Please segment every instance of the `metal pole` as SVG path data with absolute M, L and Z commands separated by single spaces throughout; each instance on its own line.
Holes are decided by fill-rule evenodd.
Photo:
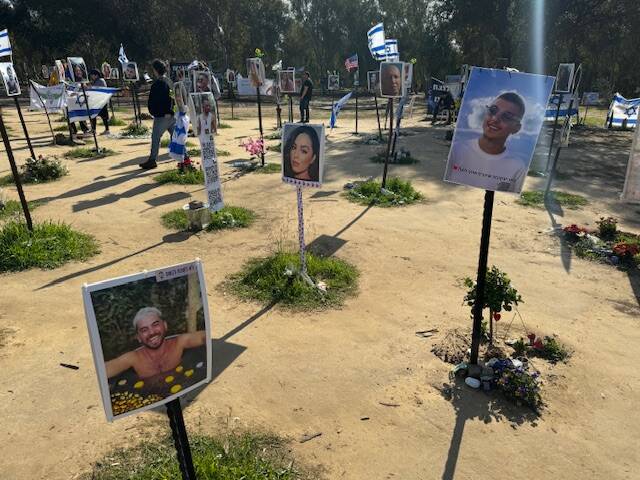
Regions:
M 261 107 L 261 101 L 260 86 L 256 87 L 258 108 L 259 124 L 260 138 L 264 143 L 263 132 L 262 120 Z M 265 159 L 264 148 L 262 148 L 261 153 L 261 165 L 264 166 L 265 164 Z
M 470 364 L 476 365 L 478 361 L 479 347 L 482 335 L 482 318 L 485 290 L 488 256 L 491 228 L 492 214 L 494 198 L 494 192 L 487 190 L 485 193 L 482 230 L 480 248 L 476 286 L 476 296 L 473 309 L 473 325 Z
M 547 163 L 545 171 L 548 172 L 549 170 L 549 162 L 550 160 L 555 138 L 557 127 L 560 110 L 564 94 L 560 93 L 554 123 L 549 149 Z
M 377 95 L 375 92 L 374 95 L 375 104 L 376 112 L 377 122 L 379 134 L 379 138 L 382 142 L 382 131 L 380 121 L 379 109 L 378 104 Z
M 391 122 L 390 125 L 389 135 L 385 160 L 382 183 L 382 188 L 386 188 L 386 183 L 388 167 L 389 158 L 391 150 L 391 146 L 393 133 L 393 122 Z M 391 117 L 393 117 L 393 98 L 389 98 L 388 103 L 388 109 L 387 109 L 390 113 Z
M 133 92 L 132 97 L 134 108 L 134 112 L 136 126 L 140 126 L 141 124 L 140 111 L 138 100 L 136 81 L 132 83 L 132 88 Z
M 89 123 L 93 126 L 91 123 L 91 118 L 90 111 L 88 103 L 88 99 L 85 88 L 84 83 L 80 83 L 82 89 L 85 101 L 85 104 L 87 115 L 89 119 Z M 95 128 L 92 128 L 92 132 L 96 149 L 96 153 L 100 153 Z
M 306 263 L 305 250 L 306 250 L 304 234 L 303 202 L 302 193 L 302 186 L 298 185 L 297 188 L 298 215 L 298 226 L 300 253 L 301 274 L 305 275 L 307 271 Z
M 289 95 L 289 123 L 293 123 L 293 99 L 290 93 Z
M 179 399 L 175 399 L 167 403 L 167 415 L 168 415 L 178 459 L 181 473 L 183 480 L 196 480 L 196 475 L 186 429 Z
M 358 132 L 358 95 L 357 86 L 354 92 L 355 94 L 355 133 L 357 136 Z
M 8 136 L 2 115 L 2 109 L 0 106 L 0 132 L 6 151 L 8 157 L 14 180 L 18 193 L 28 229 L 33 232 L 33 226 L 27 202 L 24 193 L 19 173 L 16 165 L 15 160 Z
M 15 104 L 19 117 L 28 146 L 31 156 L 34 160 L 36 158 L 27 129 L 21 110 L 17 96 L 13 96 Z
M 48 122 L 52 136 L 52 140 L 55 145 L 55 134 L 53 130 L 48 111 L 46 104 L 42 98 L 36 87 L 34 81 L 30 80 L 33 89 L 37 95 L 43 106 Z

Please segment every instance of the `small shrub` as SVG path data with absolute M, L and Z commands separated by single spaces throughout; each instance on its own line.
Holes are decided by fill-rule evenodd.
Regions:
M 227 129 L 232 128 L 232 126 L 226 123 L 222 122 L 219 122 L 217 126 L 218 129 Z
M 220 149 L 216 149 L 216 155 L 219 157 L 226 157 L 231 155 L 229 151 Z
M 588 204 L 588 200 L 582 196 L 559 191 L 552 191 L 551 194 L 556 203 L 569 209 L 578 209 Z M 516 201 L 520 205 L 537 208 L 544 208 L 544 191 L 524 191 Z
M 278 131 L 272 133 L 264 136 L 264 139 L 269 140 L 280 140 L 281 138 L 281 131 L 278 130 Z
M 423 199 L 423 195 L 414 189 L 410 181 L 404 181 L 398 178 L 392 178 L 387 181 L 386 191 L 382 191 L 381 187 L 381 183 L 373 180 L 365 182 L 361 182 L 355 183 L 351 189 L 347 193 L 347 198 L 355 202 L 367 205 L 375 205 L 383 207 L 408 205 Z
M 186 153 L 188 157 L 197 157 L 201 155 L 201 150 L 198 148 L 189 148 Z
M 9 200 L 5 202 L 0 201 L 0 220 L 11 219 L 15 219 L 21 217 L 23 214 L 21 203 L 18 201 L 13 200 Z M 36 208 L 41 204 L 37 201 L 33 201 L 28 203 L 28 207 L 30 211 L 34 210 Z
M 178 169 L 174 169 L 163 172 L 153 177 L 155 181 L 161 184 L 166 184 L 170 183 L 183 185 L 187 184 L 194 185 L 200 185 L 204 184 L 204 173 L 199 169 L 188 169 L 181 171 Z
M 122 119 L 111 116 L 109 119 L 108 124 L 110 126 L 122 126 L 126 125 L 126 122 L 123 120 Z
M 161 216 L 161 222 L 166 228 L 181 231 L 188 230 L 189 224 L 186 211 L 181 208 L 180 209 L 176 209 L 166 213 Z
M 531 373 L 521 369 L 513 369 L 505 368 L 500 371 L 496 385 L 499 390 L 508 398 L 516 403 L 522 403 L 527 405 L 537 411 L 543 404 L 540 389 L 539 375 L 537 372 Z
M 273 145 L 267 146 L 267 151 L 280 152 L 281 152 L 282 147 L 282 143 L 280 141 L 277 145 Z
M 212 231 L 224 229 L 243 228 L 249 227 L 254 221 L 256 216 L 254 212 L 242 207 L 226 206 L 211 215 L 211 221 L 207 227 L 207 231 Z M 187 212 L 182 209 L 177 209 L 167 213 L 162 216 L 162 223 L 167 228 L 177 230 L 187 230 L 189 226 Z
M 150 134 L 150 129 L 146 125 L 142 124 L 138 125 L 135 123 L 131 123 L 123 130 L 121 135 L 124 137 L 131 137 L 133 138 L 146 136 Z
M 54 133 L 55 132 L 64 132 L 68 131 L 68 126 L 66 125 L 60 125 L 53 128 Z
M 306 252 L 307 274 L 316 282 L 323 281 L 326 285 L 326 292 L 322 292 L 317 288 L 312 286 L 295 273 L 300 270 L 300 257 L 298 252 L 279 251 L 269 257 L 254 259 L 247 262 L 239 273 L 231 276 L 224 284 L 227 289 L 241 298 L 267 303 L 276 302 L 293 309 L 319 309 L 340 306 L 346 297 L 356 292 L 358 272 L 354 267 L 345 261 L 332 257 L 322 257 Z
M 598 226 L 599 232 L 599 236 L 604 239 L 610 238 L 614 237 L 617 231 L 617 220 L 612 217 L 601 217 L 599 221 L 596 222 Z
M 100 148 L 98 153 L 94 148 L 82 147 L 78 147 L 70 150 L 64 153 L 64 157 L 67 158 L 77 159 L 79 158 L 83 159 L 88 158 L 101 158 L 113 155 L 117 152 L 107 148 Z
M 614 254 L 619 257 L 622 261 L 632 263 L 633 259 L 640 251 L 640 245 L 629 243 L 621 242 L 615 244 L 612 249 Z
M 25 223 L 17 221 L 10 221 L 0 227 L 0 272 L 25 270 L 31 268 L 39 268 L 48 269 L 57 267 L 71 260 L 77 260 L 84 261 L 99 252 L 97 244 L 92 236 L 75 231 L 67 224 L 50 222 L 40 223 L 35 223 L 33 232 L 29 231 Z
M 23 183 L 42 183 L 52 181 L 60 178 L 68 174 L 68 170 L 56 156 L 41 156 L 36 159 L 28 158 L 25 164 L 21 166 L 20 176 Z
M 531 345 L 529 352 L 539 357 L 544 358 L 553 363 L 567 360 L 570 356 L 570 353 L 567 348 L 556 339 L 555 336 L 545 336 L 542 338 L 536 338 L 535 334 L 530 334 L 528 335 Z

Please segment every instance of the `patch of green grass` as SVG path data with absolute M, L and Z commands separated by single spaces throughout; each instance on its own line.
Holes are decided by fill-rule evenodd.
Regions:
M 82 147 L 76 147 L 64 153 L 64 157 L 73 159 L 84 158 L 101 158 L 109 156 L 116 154 L 116 152 L 110 149 L 106 148 L 101 148 L 99 153 L 96 152 L 94 148 Z
M 270 134 L 264 136 L 264 139 L 267 140 L 280 140 L 281 138 L 281 131 L 277 131 Z
M 60 125 L 53 128 L 54 133 L 55 132 L 67 132 L 68 130 L 68 126 L 66 125 Z
M 161 184 L 166 184 L 170 183 L 183 185 L 187 184 L 194 185 L 200 185 L 204 184 L 204 173 L 199 169 L 188 170 L 181 172 L 175 168 L 161 173 L 153 177 L 155 181 Z
M 551 193 L 556 203 L 569 209 L 579 209 L 588 204 L 588 200 L 580 195 L 554 190 Z M 544 191 L 524 191 L 516 201 L 518 204 L 529 207 L 540 208 L 544 208 Z
M 138 125 L 134 123 L 130 123 L 122 132 L 122 136 L 127 137 L 142 137 L 146 136 L 150 134 L 150 129 L 146 125 L 142 124 Z
M 122 119 L 111 116 L 108 123 L 111 126 L 122 126 L 126 125 L 126 122 L 123 120 Z
M 398 155 L 390 156 L 389 160 L 389 164 L 400 165 L 407 165 L 419 163 L 419 160 L 411 156 L 409 152 L 397 152 Z M 386 149 L 385 151 L 379 152 L 375 156 L 370 157 L 370 160 L 375 163 L 384 163 L 386 156 Z
M 385 192 L 381 191 L 381 183 L 373 180 L 365 182 L 356 183 L 356 185 L 346 193 L 347 198 L 352 201 L 365 205 L 375 205 L 383 207 L 400 206 L 412 204 L 421 200 L 424 198 L 422 194 L 414 189 L 410 181 L 404 181 L 398 178 L 392 178 L 387 181 Z
M 163 148 L 167 148 L 169 146 L 171 139 L 165 136 L 161 140 L 160 146 Z M 188 140 L 185 144 L 186 147 L 195 147 L 195 145 L 192 141 Z
M 26 184 L 47 183 L 58 179 L 64 176 L 68 175 L 68 170 L 56 156 L 40 156 L 36 159 L 28 158 L 24 165 L 19 166 L 21 183 Z M 14 184 L 14 180 L 13 175 L 8 175 L 0 178 L 0 186 L 5 186 Z
M 23 212 L 21 204 L 19 201 L 11 200 L 7 200 L 2 207 L 0 205 L 0 220 L 4 220 L 9 218 L 22 216 Z M 41 202 L 35 201 L 27 202 L 29 211 L 32 211 L 36 208 L 41 205 Z
M 11 220 L 0 227 L 0 272 L 19 271 L 34 268 L 48 269 L 57 267 L 73 260 L 83 261 L 99 253 L 98 245 L 92 236 L 76 231 L 66 224 L 49 222 L 35 223 L 33 232 L 29 231 L 25 223 Z
M 307 273 L 316 283 L 321 281 L 326 284 L 326 292 L 322 292 L 308 283 L 294 272 L 300 271 L 300 257 L 298 252 L 289 252 L 279 251 L 268 257 L 252 259 L 245 264 L 240 272 L 231 276 L 224 282 L 223 287 L 243 299 L 254 300 L 264 303 L 276 302 L 286 307 L 296 310 L 325 309 L 342 305 L 346 297 L 355 293 L 357 289 L 358 272 L 354 266 L 338 258 L 317 256 L 309 252 L 306 253 Z
M 232 126 L 226 123 L 222 122 L 220 122 L 217 126 L 218 129 L 227 129 L 232 128 Z
M 14 182 L 13 176 L 14 175 L 11 174 L 7 175 L 0 177 L 0 187 L 12 185 Z
M 257 173 L 264 174 L 281 173 L 281 164 L 277 163 L 271 163 L 265 162 L 265 164 L 263 167 L 258 161 L 258 163 L 254 171 Z
M 226 157 L 231 155 L 229 151 L 224 150 L 220 149 L 217 149 L 216 152 L 217 156 L 222 157 Z
M 186 154 L 187 152 L 187 156 L 192 157 L 197 157 L 201 155 L 201 150 L 198 148 L 188 148 Z
M 281 142 L 280 141 L 277 145 L 273 145 L 267 146 L 266 150 L 269 151 L 277 152 L 281 152 L 282 146 Z
M 211 220 L 206 231 L 212 231 L 224 229 L 243 228 L 249 227 L 254 221 L 256 217 L 254 212 L 242 207 L 226 206 L 211 215 Z M 188 229 L 189 225 L 186 211 L 180 208 L 169 212 L 165 214 L 161 217 L 163 225 L 167 228 L 181 231 Z
M 190 435 L 189 439 L 196 475 L 199 480 L 303 480 L 319 477 L 301 470 L 297 463 L 293 462 L 285 441 L 272 435 L 256 433 L 232 434 L 214 436 Z M 92 471 L 82 475 L 81 480 L 182 480 L 172 439 L 167 437 L 160 441 L 145 442 L 131 448 L 119 449 L 109 453 L 92 467 Z
M 62 123 L 62 122 L 66 123 L 67 121 L 67 120 L 65 116 L 59 116 L 53 120 L 53 122 Z

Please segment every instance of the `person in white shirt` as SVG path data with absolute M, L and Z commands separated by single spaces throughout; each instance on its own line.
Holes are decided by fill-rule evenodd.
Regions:
M 495 191 L 518 192 L 527 173 L 528 161 L 523 155 L 508 149 L 507 141 L 510 135 L 518 133 L 521 128 L 521 122 L 525 113 L 525 103 L 521 96 L 514 92 L 507 92 L 498 96 L 491 104 L 486 106 L 486 112 L 482 127 L 483 131 L 480 138 L 459 142 L 454 142 L 449 157 L 445 179 L 451 182 L 468 185 Z
M 208 136 L 216 133 L 217 129 L 216 115 L 211 108 L 211 100 L 208 98 L 202 98 L 202 113 L 198 116 L 196 126 L 196 134 Z

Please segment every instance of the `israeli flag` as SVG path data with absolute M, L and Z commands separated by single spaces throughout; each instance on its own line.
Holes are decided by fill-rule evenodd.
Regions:
M 375 60 L 385 60 L 385 41 L 384 28 L 383 23 L 380 23 L 369 29 L 367 33 L 369 50 L 370 50 L 371 54 Z
M 68 113 L 70 122 L 83 121 L 88 120 L 87 111 L 87 101 L 88 103 L 90 118 L 95 118 L 107 103 L 113 94 L 119 90 L 118 88 L 102 87 L 92 87 L 86 89 L 86 102 L 84 92 L 74 92 L 68 91 L 67 98 Z
M 282 64 L 283 66 L 282 59 L 280 60 L 272 66 L 272 71 L 277 71 L 282 70 Z
M 5 56 L 12 55 L 12 50 L 8 33 L 8 29 L 3 29 L 5 30 L 0 31 L 0 57 Z
M 393 62 L 398 62 L 400 58 L 399 56 L 398 43 L 397 39 L 385 39 L 385 50 L 386 60 Z
M 627 99 L 618 93 L 616 93 L 610 106 L 607 116 L 607 126 L 610 125 L 614 127 L 621 127 L 625 125 L 628 127 L 635 127 L 638 120 L 638 111 L 640 108 L 640 98 L 631 99 Z
M 343 107 L 348 101 L 351 97 L 353 92 L 349 92 L 349 93 L 342 97 L 334 106 L 331 113 L 330 122 L 330 129 L 334 128 L 337 122 L 337 118 L 340 111 Z
M 122 43 L 121 43 L 118 56 L 118 59 L 121 64 L 128 63 L 129 61 L 125 53 L 124 48 Z

